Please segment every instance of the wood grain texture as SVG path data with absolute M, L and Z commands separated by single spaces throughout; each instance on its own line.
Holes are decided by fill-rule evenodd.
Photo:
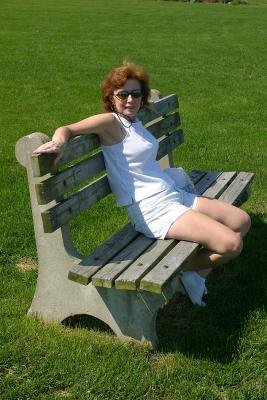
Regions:
M 169 115 L 158 121 L 154 124 L 149 126 L 147 126 L 147 129 L 158 139 L 164 135 L 168 135 L 173 131 L 177 129 L 180 123 L 180 118 L 178 113 L 177 112 L 170 115 Z
M 178 107 L 178 99 L 176 94 L 171 94 L 171 95 L 164 97 L 156 102 L 149 106 L 146 106 L 141 109 L 138 114 L 138 117 L 142 122 L 144 124 L 150 123 L 152 121 L 164 115 L 165 115 L 174 110 Z
M 237 176 L 235 180 L 234 180 L 220 197 L 220 200 L 224 201 L 231 204 L 236 204 L 239 200 L 239 199 L 247 189 L 247 188 L 250 184 L 254 178 L 255 174 L 253 173 L 244 172 L 240 172 Z
M 101 152 L 91 156 L 90 158 L 83 160 L 76 164 L 39 183 L 35 184 L 36 192 L 39 204 L 46 204 L 53 200 L 58 199 L 62 199 L 64 194 L 72 190 L 79 185 L 85 181 L 90 179 L 96 175 L 102 172 L 105 168 L 104 159 Z
M 149 247 L 154 240 L 139 234 L 139 236 L 132 242 L 113 258 L 111 262 L 102 267 L 92 278 L 92 282 L 94 286 L 108 287 L 112 287 L 117 276 L 122 272 L 141 254 Z
M 186 261 L 195 254 L 198 249 L 199 249 L 200 245 L 192 242 L 180 241 L 148 274 L 142 279 L 140 285 L 140 289 L 150 291 L 150 292 L 161 293 L 165 284 L 178 273 Z
M 48 223 L 44 226 L 45 232 L 52 232 L 54 231 L 78 215 L 83 211 L 89 208 L 98 201 L 110 193 L 111 191 L 108 181 L 107 176 L 104 176 L 86 186 L 67 199 L 59 203 L 55 206 L 42 213 L 42 218 L 46 221 L 50 221 L 50 225 L 48 229 Z
M 116 254 L 120 252 L 140 234 L 134 230 L 132 226 L 129 223 L 113 235 L 88 256 L 87 256 L 77 265 L 71 268 L 68 275 L 69 279 L 82 284 L 87 285 L 91 280 L 92 276 L 113 258 Z
M 115 287 L 118 289 L 136 290 L 139 286 L 140 281 L 144 275 L 148 273 L 166 254 L 168 251 L 176 245 L 176 240 L 155 240 L 152 245 L 147 248 L 143 254 L 136 260 L 122 273 L 118 277 L 115 281 Z
M 157 160 L 161 159 L 163 157 L 167 154 L 171 153 L 176 147 L 184 142 L 184 138 L 182 129 L 177 129 L 176 131 L 172 132 L 172 134 L 162 139 L 159 144 L 159 148 L 157 156 Z

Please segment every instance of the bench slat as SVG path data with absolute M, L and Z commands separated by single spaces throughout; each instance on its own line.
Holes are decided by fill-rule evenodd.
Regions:
M 225 173 L 221 174 L 219 179 L 214 186 L 213 183 L 205 192 L 204 196 L 211 199 L 216 198 L 217 198 L 222 194 L 225 189 L 226 185 L 229 185 L 229 181 L 230 182 L 233 180 L 237 173 L 235 172 L 223 172 Z
M 142 121 L 143 124 L 146 124 L 172 111 L 178 107 L 178 99 L 176 94 L 171 94 L 173 95 L 170 95 L 160 99 L 154 103 L 153 104 L 151 108 L 147 107 L 143 107 L 139 112 L 138 114 L 138 118 Z
M 43 222 L 44 232 L 49 233 L 54 231 L 82 212 L 89 208 L 99 200 L 103 198 L 111 192 L 111 190 L 108 181 L 107 176 L 104 176 L 89 184 L 77 192 L 66 200 L 60 203 L 46 211 L 41 213 L 42 220 Z
M 135 290 L 139 287 L 139 283 L 143 276 L 147 274 L 176 244 L 176 240 L 154 240 L 151 246 L 139 257 L 121 274 L 117 277 L 115 281 L 115 285 L 116 289 L 120 289 Z
M 157 160 L 161 159 L 163 157 L 173 151 L 178 145 L 182 144 L 184 140 L 183 133 L 182 129 L 178 129 L 170 135 L 161 140 L 159 144 L 159 148 L 157 156 Z
M 204 179 L 201 179 L 195 186 L 197 193 L 203 193 L 218 179 L 221 174 L 220 172 L 210 172 L 205 175 Z
M 255 173 L 240 172 L 237 176 L 237 177 L 230 185 L 220 197 L 221 200 L 231 204 L 236 204 L 242 196 L 246 189 L 252 181 L 254 177 Z
M 105 168 L 104 159 L 102 153 L 103 152 L 99 152 L 69 168 L 60 172 L 56 175 L 51 177 L 44 181 L 35 185 L 36 192 L 39 205 L 40 204 L 46 204 L 53 200 L 58 199 L 62 199 L 63 195 L 71 190 L 86 180 L 92 178 L 99 173 L 101 173 Z
M 193 170 L 189 172 L 190 179 L 191 179 L 195 186 L 207 173 L 206 171 L 198 170 Z
M 163 258 L 157 266 L 152 270 L 141 280 L 140 285 L 140 289 L 149 291 L 157 293 L 161 293 L 165 284 L 177 274 L 185 262 L 200 248 L 200 244 L 185 241 L 181 241 L 177 243 L 174 249 L 169 252 L 167 256 Z M 222 183 L 223 182 L 225 189 L 231 183 L 235 175 L 232 173 L 222 173 L 216 181 L 215 183 L 211 182 L 214 197 L 219 197 L 220 193 L 221 193 Z M 205 197 L 206 192 L 202 193 Z M 206 190 L 210 192 L 209 188 Z M 216 174 L 215 177 L 216 180 Z
M 94 286 L 97 286 L 110 288 L 112 287 L 117 276 L 126 269 L 129 264 L 130 264 L 141 254 L 153 243 L 154 239 L 149 238 L 142 235 L 140 235 L 124 249 L 119 253 L 115 257 L 111 262 L 107 264 L 98 271 L 92 278 L 92 282 Z
M 183 241 L 179 241 L 173 250 L 168 253 L 168 255 L 163 258 L 156 267 L 152 270 L 141 280 L 140 285 L 140 289 L 156 293 L 162 293 L 163 288 L 166 283 L 172 278 L 177 275 L 184 263 L 190 259 L 196 252 L 201 246 L 197 243 Z
M 157 139 L 164 135 L 169 135 L 171 131 L 174 131 L 180 124 L 180 120 L 179 113 L 174 113 L 170 115 L 169 115 L 146 128 L 157 138 Z
M 79 264 L 72 267 L 69 272 L 68 277 L 69 279 L 82 284 L 87 285 L 90 281 L 92 276 L 104 265 L 108 262 L 118 253 L 131 242 L 140 234 L 135 231 L 130 223 L 127 224 L 115 234 L 102 244 L 94 251 L 90 255 L 85 257 Z
M 85 135 L 73 137 L 67 144 L 64 150 L 62 158 L 59 162 L 57 167 L 55 167 L 53 166 L 54 154 L 32 155 L 31 158 L 31 162 L 33 174 L 34 177 L 40 177 L 45 175 L 48 173 L 56 173 L 58 166 L 61 166 L 92 151 L 100 146 L 99 140 L 97 136 L 92 134 L 93 135 Z

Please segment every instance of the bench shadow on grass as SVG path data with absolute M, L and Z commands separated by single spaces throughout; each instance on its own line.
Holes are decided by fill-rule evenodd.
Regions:
M 234 261 L 212 273 L 207 283 L 209 292 L 206 298 L 207 307 L 203 308 L 190 305 L 187 299 L 176 296 L 170 302 L 159 314 L 157 320 L 157 329 L 160 342 L 159 351 L 166 352 L 179 351 L 192 357 L 217 361 L 227 363 L 238 355 L 239 341 L 248 319 L 256 310 L 262 310 L 267 303 L 265 283 L 267 279 L 267 273 L 266 264 L 267 252 L 264 240 L 267 236 L 267 226 L 260 215 L 252 215 L 252 229 L 245 240 L 243 253 Z
M 65 319 L 62 323 L 65 326 L 69 328 L 74 328 L 90 329 L 96 331 L 104 332 L 113 334 L 113 332 L 109 326 L 104 322 L 97 318 L 86 314 L 81 314 L 79 315 L 71 316 Z

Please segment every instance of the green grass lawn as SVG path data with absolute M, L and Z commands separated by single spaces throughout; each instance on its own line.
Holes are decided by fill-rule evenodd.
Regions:
M 267 213 L 266 50 L 266 24 L 267 4 L 265 0 L 249 0 L 250 5 L 196 4 L 156 0 L 37 0 L 9 0 L 1 4 L 0 47 L 0 63 L 1 133 L 0 152 L 1 164 L 0 307 L 1 313 L 0 400 L 19 399 L 158 399 L 162 400 L 193 399 L 265 399 L 267 388 L 267 325 L 266 321 L 267 283 L 266 261 Z M 114 66 L 120 65 L 124 58 L 130 58 L 151 71 L 151 85 L 165 94 L 177 92 L 180 99 L 180 108 L 186 143 L 175 154 L 175 162 L 186 169 L 239 170 L 256 172 L 250 199 L 243 207 L 252 215 L 253 228 L 245 242 L 244 251 L 238 259 L 213 274 L 208 281 L 209 292 L 206 309 L 193 308 L 184 299 L 176 298 L 159 314 L 157 325 L 161 344 L 158 353 L 153 353 L 145 346 L 119 342 L 109 330 L 89 318 L 69 322 L 65 325 L 45 324 L 26 315 L 34 293 L 37 275 L 36 266 L 37 260 L 25 170 L 15 161 L 14 146 L 19 137 L 32 132 L 44 132 L 51 135 L 56 127 L 101 111 L 99 89 L 104 75 Z M 107 198 L 72 224 L 73 237 L 80 251 L 85 255 L 126 222 L 125 212 L 114 208 L 113 197 Z M 96 224 L 101 217 L 107 224 Z

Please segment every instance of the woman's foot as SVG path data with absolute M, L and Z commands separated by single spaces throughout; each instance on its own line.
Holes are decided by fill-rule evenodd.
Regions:
M 179 278 L 185 292 L 192 303 L 192 304 L 200 306 L 206 306 L 202 299 L 203 295 L 207 294 L 207 289 L 205 283 L 205 279 L 200 276 L 200 275 L 193 271 L 185 271 L 187 272 L 182 272 L 179 274 Z

